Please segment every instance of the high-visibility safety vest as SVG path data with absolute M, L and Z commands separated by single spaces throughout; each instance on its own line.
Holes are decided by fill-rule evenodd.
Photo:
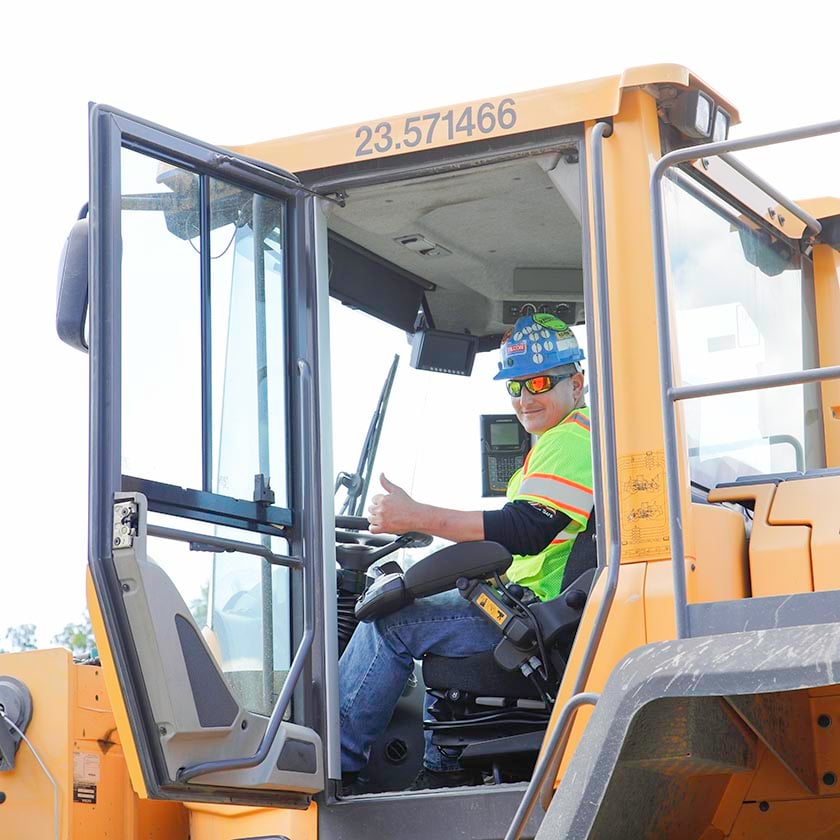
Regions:
M 522 468 L 511 477 L 507 489 L 508 501 L 520 500 L 539 504 L 565 514 L 572 520 L 541 553 L 535 555 L 523 556 L 515 555 L 507 574 L 509 580 L 531 590 L 543 601 L 553 599 L 560 591 L 565 567 L 577 534 L 585 529 L 593 507 L 591 440 L 589 408 L 583 407 L 571 412 L 556 426 L 543 433 L 529 453 Z

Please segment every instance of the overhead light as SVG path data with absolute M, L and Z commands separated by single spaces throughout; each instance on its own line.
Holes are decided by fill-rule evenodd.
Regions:
M 708 139 L 712 133 L 712 123 L 715 110 L 714 102 L 709 95 L 699 90 L 690 90 L 682 93 L 675 99 L 673 104 L 670 108 L 669 115 L 670 122 L 685 136 L 698 139 Z
M 712 134 L 712 138 L 713 142 L 724 142 L 728 137 L 728 133 L 731 119 L 729 114 L 723 109 L 718 107 L 715 112 Z
M 415 234 L 410 234 L 397 237 L 394 241 L 423 256 L 432 257 L 437 257 L 449 255 L 451 251 L 427 239 L 421 235 Z

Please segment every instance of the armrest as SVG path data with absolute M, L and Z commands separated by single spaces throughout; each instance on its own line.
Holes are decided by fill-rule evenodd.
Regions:
M 506 570 L 512 561 L 512 555 L 498 543 L 487 541 L 474 541 L 454 544 L 446 547 L 422 559 L 404 573 L 385 574 L 376 579 L 358 600 L 355 609 L 356 618 L 362 621 L 368 621 L 398 610 L 417 598 L 427 597 L 454 588 L 458 578 L 486 578 L 494 573 Z
M 426 597 L 454 588 L 459 577 L 483 579 L 497 572 L 502 574 L 512 562 L 512 556 L 504 547 L 497 543 L 488 541 L 472 541 L 453 544 L 437 551 L 419 561 L 404 574 L 405 587 L 408 594 L 414 598 Z

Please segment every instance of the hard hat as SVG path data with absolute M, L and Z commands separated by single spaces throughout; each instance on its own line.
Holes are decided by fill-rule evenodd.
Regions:
M 565 322 L 550 314 L 539 313 L 520 317 L 510 331 L 503 337 L 500 349 L 501 357 L 499 370 L 493 380 L 504 380 L 533 375 L 564 365 L 574 365 L 574 370 L 580 370 L 579 361 L 585 357 L 573 333 Z

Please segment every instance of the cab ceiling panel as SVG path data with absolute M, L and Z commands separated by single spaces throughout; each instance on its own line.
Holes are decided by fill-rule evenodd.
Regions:
M 426 295 L 437 328 L 485 334 L 503 331 L 501 300 L 526 298 L 527 290 L 514 292 L 514 271 L 518 268 L 582 268 L 581 228 L 576 215 L 561 196 L 548 172 L 556 166 L 572 166 L 554 154 L 404 182 L 360 188 L 350 193 L 346 207 L 333 209 L 329 224 L 334 231 L 410 273 L 433 282 L 437 288 Z M 397 240 L 414 234 L 441 248 L 437 255 L 424 255 Z

